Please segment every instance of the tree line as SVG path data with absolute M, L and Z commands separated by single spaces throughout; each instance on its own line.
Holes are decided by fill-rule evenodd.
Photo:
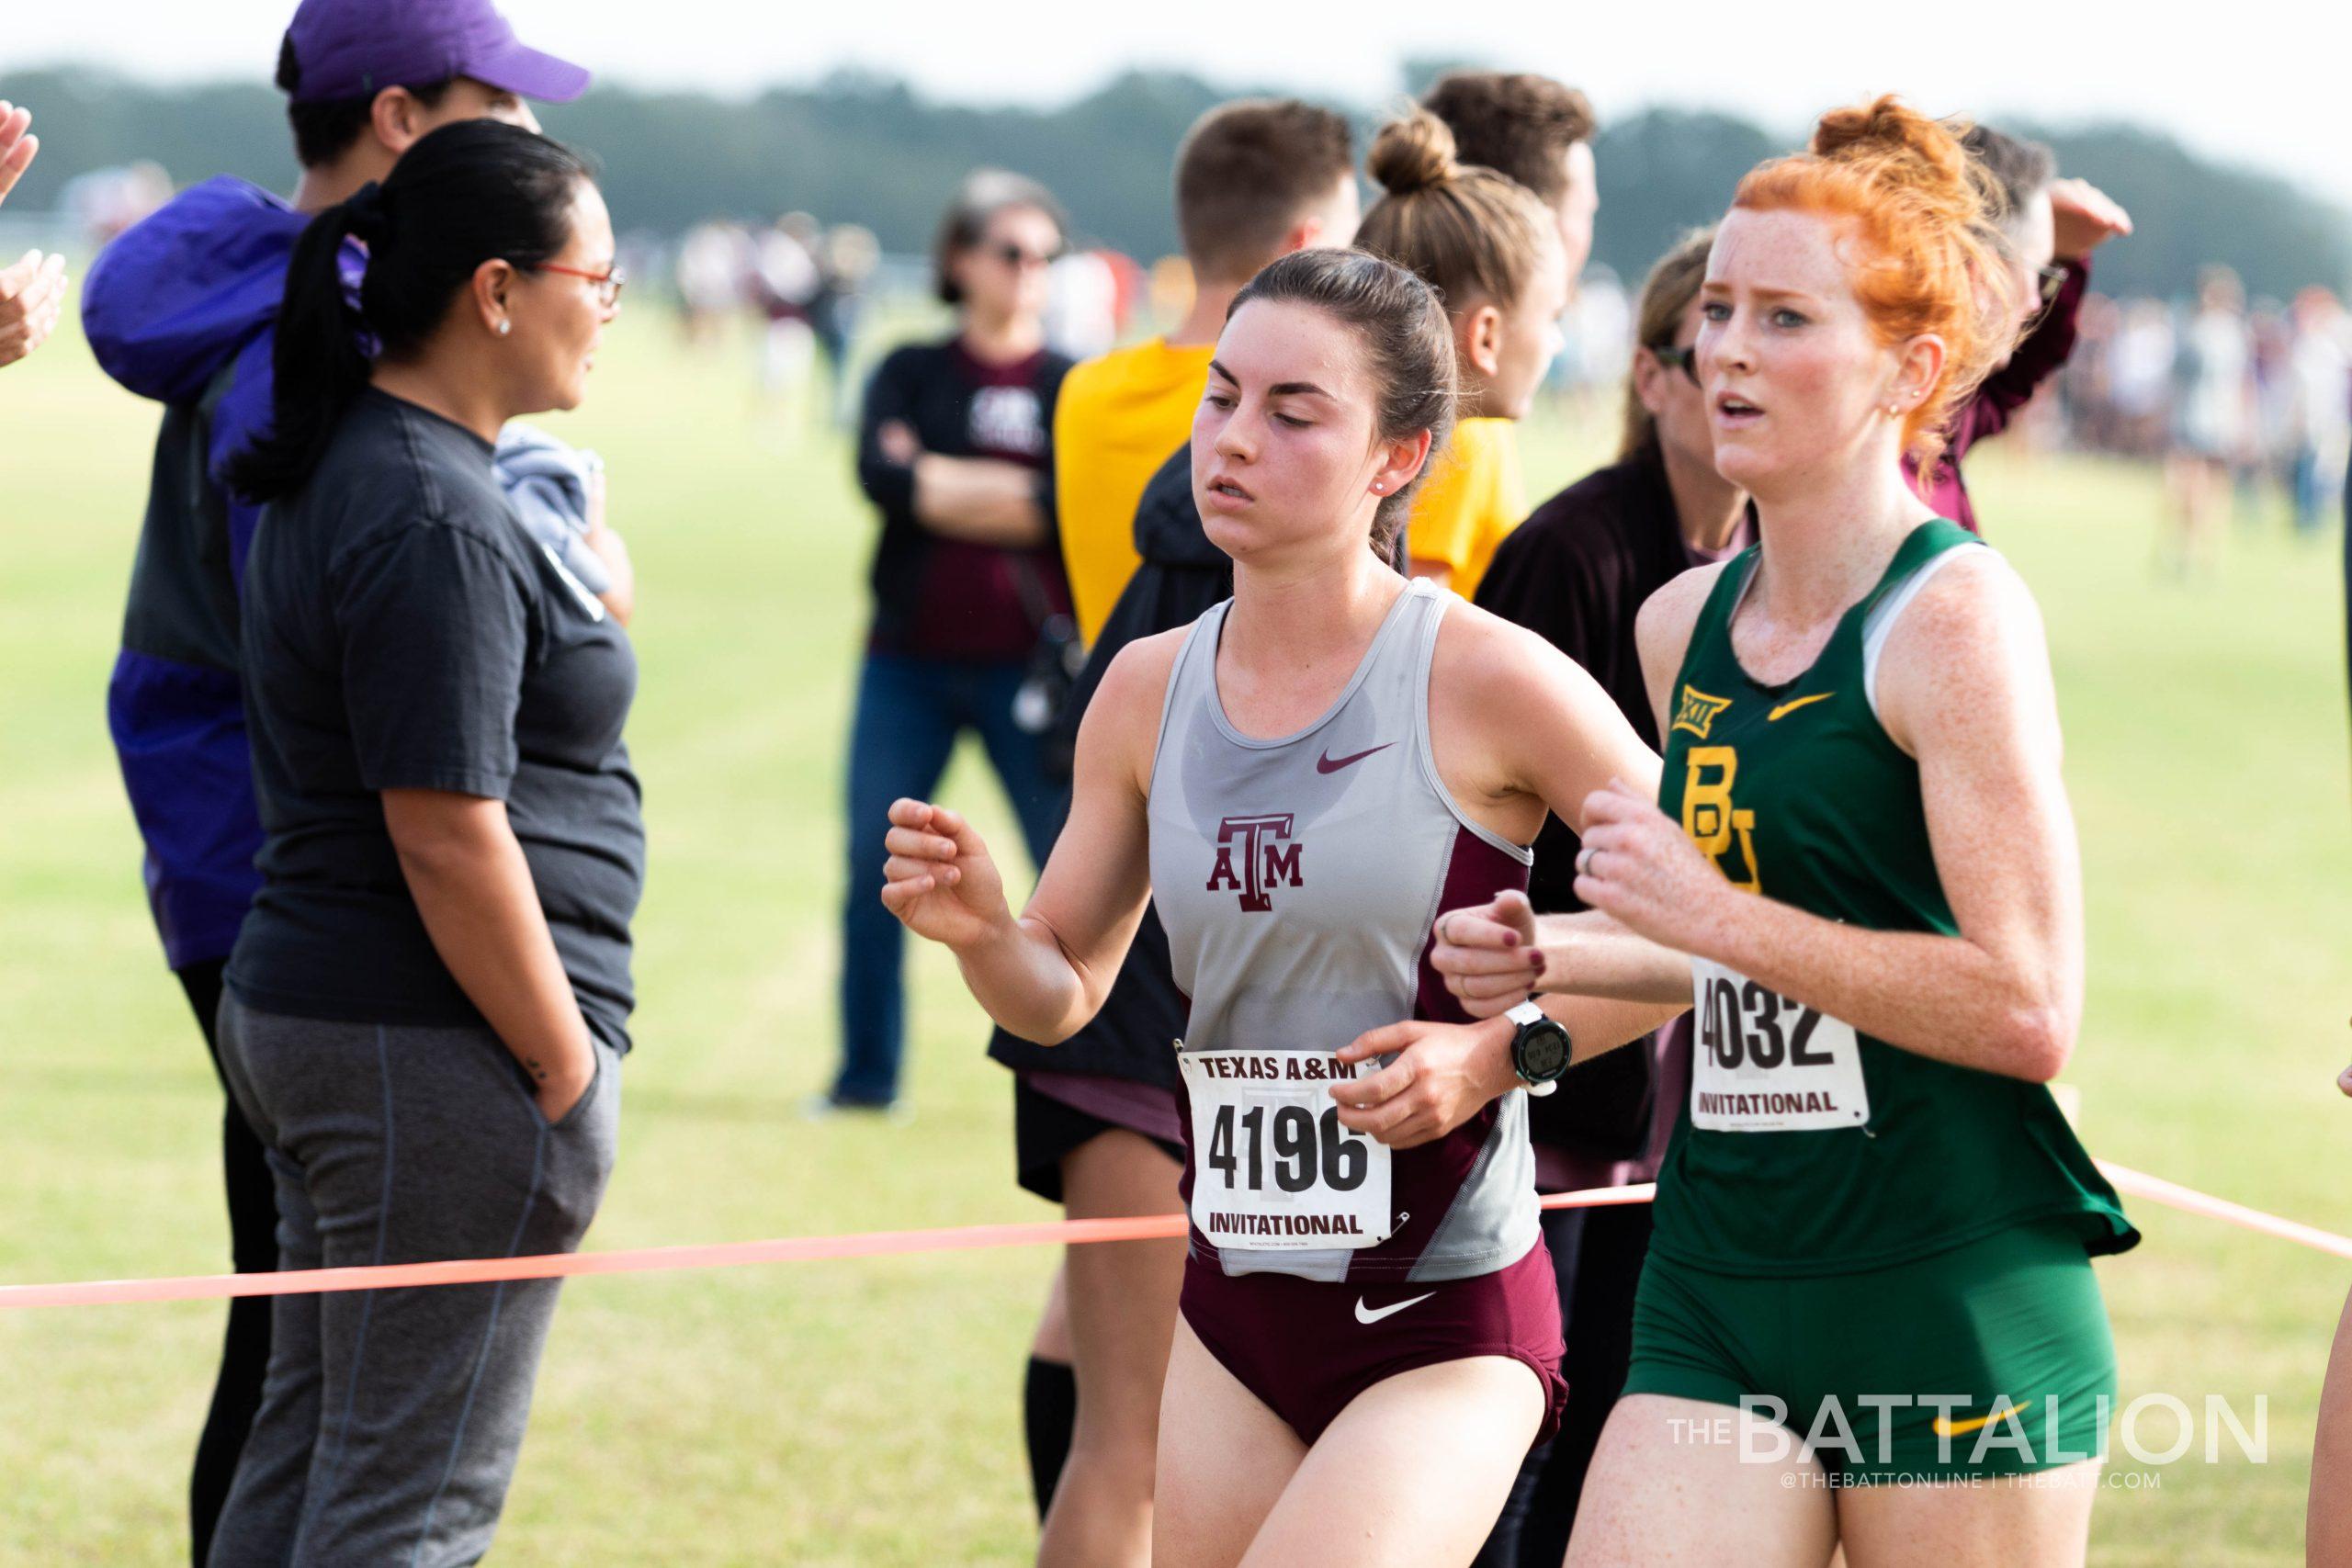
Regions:
M 1057 107 L 977 107 L 933 102 L 895 78 L 844 70 L 806 85 L 774 87 L 747 100 L 600 85 L 578 103 L 542 110 L 548 131 L 595 155 L 612 209 L 624 228 L 673 233 L 714 215 L 759 220 L 793 209 L 869 227 L 890 251 L 921 251 L 956 184 L 976 164 L 1012 168 L 1045 181 L 1069 209 L 1077 235 L 1148 260 L 1176 248 L 1169 198 L 1170 161 L 1184 129 L 1206 107 L 1232 95 L 1187 73 L 1134 71 Z M 2099 286 L 2116 293 L 2180 294 L 2208 262 L 2234 266 L 2255 294 L 2284 298 L 2304 285 L 2352 283 L 2352 221 L 2341 209 L 2276 176 L 2199 156 L 2163 132 L 2124 124 L 2064 127 L 2003 124 L 2053 145 L 2063 172 L 2093 180 L 2133 211 L 2136 235 L 2100 253 Z M 0 74 L 0 96 L 33 107 L 44 148 L 11 206 L 43 209 L 74 174 L 145 158 L 160 162 L 179 184 L 226 172 L 284 192 L 295 173 L 281 98 L 258 69 L 253 83 L 163 86 L 81 67 Z M 1719 216 L 1740 174 L 1791 142 L 1736 115 L 1656 107 L 1606 123 L 1596 140 L 1601 202 L 1595 258 L 1633 280 L 1680 230 Z M 1366 107 L 1338 104 L 1369 132 L 1379 115 Z M 1408 62 L 1406 81 L 1425 81 L 1438 62 Z

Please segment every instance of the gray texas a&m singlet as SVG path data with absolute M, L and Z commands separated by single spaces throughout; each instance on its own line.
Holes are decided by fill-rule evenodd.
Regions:
M 1204 614 L 1189 630 L 1170 677 L 1148 795 L 1150 880 L 1179 987 L 1191 1000 L 1187 1035 L 1180 1049 L 1186 1156 L 1182 1183 L 1193 1251 L 1234 1274 L 1270 1270 L 1325 1280 L 1441 1281 L 1486 1274 L 1518 1261 L 1537 1240 L 1538 1220 L 1522 1093 L 1507 1093 L 1436 1142 L 1396 1152 L 1339 1126 L 1329 1084 L 1351 1072 L 1329 1055 L 1369 1030 L 1409 1019 L 1470 1022 L 1427 960 L 1437 915 L 1525 886 L 1531 853 L 1467 819 L 1442 784 L 1428 734 L 1428 694 L 1436 635 L 1454 595 L 1416 580 L 1397 596 L 1350 682 L 1328 712 L 1296 734 L 1262 740 L 1240 735 L 1227 720 L 1216 688 L 1215 658 L 1230 600 Z

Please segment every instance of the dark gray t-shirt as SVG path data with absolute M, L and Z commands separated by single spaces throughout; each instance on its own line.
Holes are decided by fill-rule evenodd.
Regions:
M 428 939 L 385 826 L 379 791 L 429 789 L 504 800 L 562 964 L 591 1029 L 623 1051 L 633 998 L 628 924 L 642 887 L 644 844 L 638 784 L 621 735 L 637 681 L 634 653 L 621 627 L 516 522 L 493 476 L 491 445 L 423 408 L 370 388 L 355 401 L 309 483 L 265 511 L 245 568 L 243 649 L 256 791 L 266 838 L 256 862 L 266 882 L 242 928 L 226 976 L 243 1002 L 261 1010 L 346 1021 L 441 1024 L 481 1021 Z

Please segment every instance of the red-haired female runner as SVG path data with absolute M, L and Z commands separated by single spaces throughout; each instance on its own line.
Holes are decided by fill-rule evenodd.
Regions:
M 1763 543 L 1729 562 L 1692 570 L 1647 602 L 1636 630 L 1666 747 L 1661 794 L 1620 784 L 1587 803 L 1577 896 L 1660 948 L 1649 973 L 1601 975 L 1576 942 L 1596 917 L 1545 921 L 1544 940 L 1499 953 L 1503 933 L 1538 934 L 1516 901 L 1442 918 L 1438 963 L 1475 1012 L 1537 987 L 1661 995 L 1693 986 L 1700 1013 L 1691 1095 L 1662 1172 L 1625 1394 L 1604 1433 L 1567 1557 L 1573 1565 L 1709 1560 L 1817 1568 L 1841 1542 L 1849 1564 L 2081 1562 L 2116 1372 L 2108 1321 L 2088 1259 L 2138 1238 L 2046 1090 L 2074 1046 L 2083 991 L 2080 876 L 2049 665 L 2033 599 L 2001 558 L 1926 507 L 1902 476 L 2000 352 L 2006 273 L 1984 243 L 1983 179 L 1948 128 L 1885 99 L 1824 118 L 1810 152 L 1765 164 L 1747 176 L 1711 250 L 1697 348 L 1721 475 L 1755 497 Z

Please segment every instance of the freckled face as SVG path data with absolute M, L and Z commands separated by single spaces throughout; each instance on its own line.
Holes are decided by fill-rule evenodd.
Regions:
M 1894 347 L 1881 344 L 1850 285 L 1840 250 L 1851 228 L 1846 220 L 1800 211 L 1733 209 L 1720 223 L 1700 299 L 1699 365 L 1712 428 L 1715 466 L 1725 479 L 1765 496 L 1808 471 L 1851 460 L 1892 424 L 1883 412 L 1900 364 Z

